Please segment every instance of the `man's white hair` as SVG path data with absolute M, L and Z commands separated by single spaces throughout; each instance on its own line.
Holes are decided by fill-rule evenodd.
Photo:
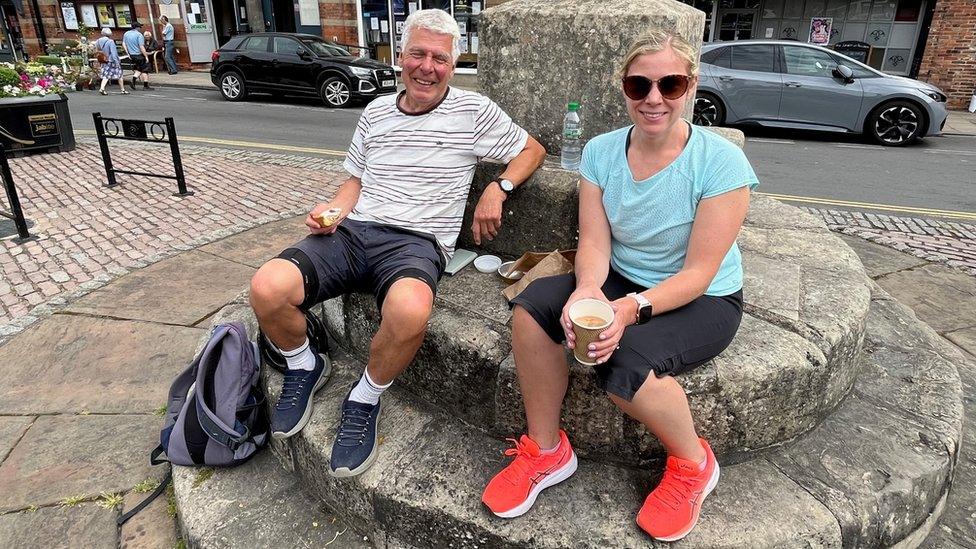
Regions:
M 101 29 L 101 34 L 104 36 L 111 36 L 113 31 L 109 28 L 105 27 Z
M 403 35 L 404 51 L 409 43 L 412 30 L 417 29 L 425 29 L 435 33 L 448 35 L 452 36 L 452 54 L 455 64 L 460 54 L 460 30 L 456 20 L 445 11 L 440 9 L 424 9 L 413 13 L 405 20 Z

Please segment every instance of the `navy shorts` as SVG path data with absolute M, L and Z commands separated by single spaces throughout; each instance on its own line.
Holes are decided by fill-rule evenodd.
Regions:
M 332 235 L 310 235 L 279 254 L 278 258 L 290 261 L 299 268 L 303 276 L 305 296 L 300 308 L 306 311 L 317 303 L 351 292 L 369 292 L 375 296 L 380 310 L 386 295 L 393 283 L 402 278 L 414 278 L 425 282 L 434 294 L 445 267 L 445 261 L 433 236 L 424 235 L 376 223 L 344 219 Z
M 606 363 L 593 367 L 599 383 L 603 390 L 630 401 L 652 371 L 659 377 L 685 373 L 717 356 L 730 344 L 738 328 L 742 314 L 742 290 L 727 296 L 712 296 L 702 295 L 683 307 L 654 316 L 646 324 L 629 326 L 625 330 L 617 349 Z M 565 338 L 561 322 L 562 309 L 576 287 L 575 275 L 567 274 L 535 280 L 510 303 L 524 308 L 556 343 L 563 343 Z M 611 269 L 602 289 L 603 293 L 611 301 L 645 289 Z

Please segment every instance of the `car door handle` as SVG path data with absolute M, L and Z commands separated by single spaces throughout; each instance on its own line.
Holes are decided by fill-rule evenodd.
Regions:
M 734 81 L 735 79 L 734 77 L 728 76 L 721 76 L 717 78 L 721 81 L 726 82 Z
M 784 82 L 785 86 L 789 87 L 796 88 L 802 87 L 802 84 L 798 82 Z

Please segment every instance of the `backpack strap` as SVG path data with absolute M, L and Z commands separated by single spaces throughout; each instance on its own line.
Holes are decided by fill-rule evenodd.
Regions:
M 197 378 L 197 394 L 195 400 L 199 424 L 210 438 L 234 452 L 242 445 L 251 439 L 250 431 L 245 424 L 243 435 L 227 425 L 207 406 L 204 396 L 207 392 L 206 384 L 207 374 L 206 370 L 217 365 L 214 361 L 207 364 L 201 363 Z M 255 352 L 254 347 L 247 338 L 243 326 L 236 322 L 217 326 L 205 352 L 211 357 L 213 348 L 233 331 L 231 337 L 235 335 L 243 342 L 242 357 L 250 356 L 254 358 Z
M 166 475 L 157 488 L 145 499 L 134 508 L 117 519 L 117 525 L 121 526 L 133 516 L 139 512 L 151 503 L 165 491 L 171 480 L 173 471 L 169 470 Z

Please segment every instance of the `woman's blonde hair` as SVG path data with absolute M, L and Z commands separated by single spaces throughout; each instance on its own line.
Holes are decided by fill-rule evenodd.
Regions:
M 678 58 L 682 59 L 687 63 L 689 76 L 697 76 L 699 67 L 698 58 L 698 50 L 692 44 L 682 37 L 670 31 L 656 29 L 648 32 L 637 39 L 631 46 L 617 75 L 619 80 L 626 76 L 630 66 L 639 56 L 662 51 L 670 47 Z

